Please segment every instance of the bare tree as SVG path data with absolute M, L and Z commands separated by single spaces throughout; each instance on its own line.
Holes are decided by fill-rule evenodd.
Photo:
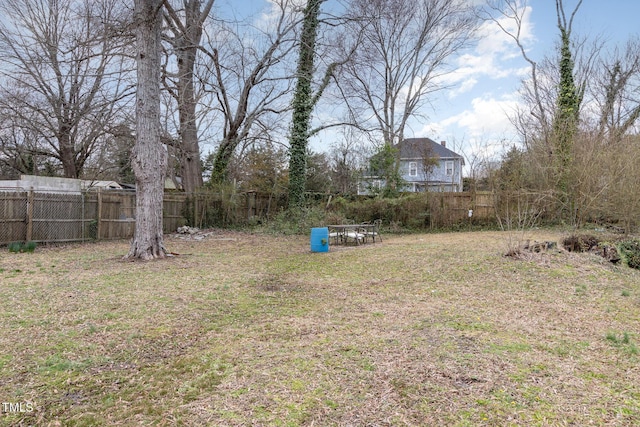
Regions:
M 334 191 L 345 194 L 357 194 L 358 176 L 368 159 L 369 152 L 363 145 L 361 137 L 358 133 L 357 129 L 353 127 L 343 127 L 343 138 L 332 144 L 330 151 L 331 173 Z
M 362 126 L 377 131 L 385 144 L 392 145 L 403 139 L 408 120 L 417 118 L 425 112 L 421 109 L 429 102 L 430 95 L 445 88 L 441 78 L 449 71 L 448 60 L 466 46 L 473 34 L 477 19 L 471 2 L 459 0 L 354 0 L 351 4 L 350 15 L 352 19 L 350 25 L 352 37 L 361 38 L 361 42 L 352 60 L 344 67 L 347 77 L 343 80 L 342 87 L 352 107 L 361 106 L 360 111 L 355 112 Z
M 485 12 L 518 44 L 524 58 L 531 66 L 531 76 L 522 84 L 523 107 L 514 119 L 525 143 L 527 172 L 531 179 L 527 182 L 538 190 L 550 190 L 556 199 L 557 219 L 567 220 L 577 226 L 588 220 L 619 220 L 624 222 L 624 227 L 629 231 L 635 217 L 629 213 L 637 208 L 635 164 L 639 154 L 637 143 L 637 127 L 640 116 L 640 100 L 637 89 L 640 77 L 640 58 L 637 38 L 632 38 L 624 49 L 609 49 L 599 36 L 589 40 L 573 35 L 572 25 L 583 0 L 577 1 L 570 14 L 566 14 L 564 0 L 556 0 L 557 25 L 559 36 L 555 55 L 548 55 L 536 61 L 530 57 L 521 34 L 528 3 L 514 0 L 495 0 Z M 509 30 L 505 23 L 510 21 L 514 30 Z
M 13 113 L 18 106 L 12 105 L 11 109 L 3 108 L 0 101 L 0 175 L 5 179 L 18 179 L 20 174 L 39 175 L 48 175 L 53 170 L 49 155 L 40 156 L 38 147 L 39 135 L 32 127 L 28 119 L 33 112 L 23 110 L 19 116 Z
M 627 42 L 623 50 L 615 49 L 608 58 L 602 58 L 598 66 L 599 73 L 593 78 L 594 83 L 590 87 L 594 101 L 598 108 L 597 134 L 599 139 L 605 139 L 612 143 L 619 142 L 629 131 L 634 131 L 640 117 L 640 95 L 637 89 L 640 85 L 640 39 L 636 36 Z
M 180 142 L 177 147 L 178 157 L 180 163 L 183 189 L 187 192 L 192 192 L 203 185 L 196 112 L 198 104 L 198 99 L 195 87 L 195 73 L 197 56 L 200 51 L 204 22 L 210 12 L 215 0 L 184 0 L 182 9 L 175 8 L 169 0 L 164 0 L 166 15 L 165 20 L 168 25 L 167 34 L 165 38 L 170 44 L 177 63 L 177 72 L 173 76 L 165 69 L 165 86 L 178 104 Z
M 421 160 L 419 164 L 420 171 L 423 177 L 424 176 L 426 180 L 440 163 L 439 157 L 435 154 L 433 149 L 430 144 L 424 144 L 417 148 L 420 155 Z
M 607 197 L 600 198 L 603 217 L 615 218 L 624 228 L 627 233 L 635 231 L 640 224 L 640 181 L 638 177 L 640 173 L 640 138 L 636 135 L 626 137 L 612 145 L 613 150 L 608 150 L 611 154 L 603 165 L 610 171 L 610 190 L 605 193 Z
M 576 64 L 579 47 L 573 35 L 573 22 L 583 0 L 578 1 L 570 14 L 566 13 L 563 0 L 556 0 L 556 13 L 559 36 L 557 55 L 553 60 L 544 60 L 548 77 L 547 82 L 552 82 L 545 92 L 539 64 L 529 56 L 521 38 L 523 19 L 527 7 L 527 3 L 514 0 L 503 0 L 489 3 L 486 15 L 514 40 L 526 61 L 531 65 L 531 78 L 525 92 L 529 100 L 530 116 L 537 121 L 536 131 L 531 141 L 543 150 L 547 157 L 539 163 L 547 170 L 546 174 L 550 179 L 547 187 L 556 191 L 558 214 L 566 219 L 572 219 L 576 210 L 576 199 L 574 150 L 581 119 L 581 110 L 585 87 L 584 78 L 577 77 Z M 525 111 L 523 124 L 521 115 L 520 130 L 529 128 L 530 119 Z M 499 18 L 505 18 L 514 24 L 515 30 L 508 29 Z M 588 73 L 591 61 L 585 56 L 586 62 L 582 66 L 583 72 Z
M 209 58 L 213 77 L 209 90 L 215 94 L 217 102 L 216 109 L 223 115 L 222 138 L 213 157 L 212 182 L 217 183 L 223 182 L 227 175 L 229 163 L 237 147 L 257 129 L 262 129 L 270 125 L 268 117 L 275 115 L 281 115 L 289 109 L 289 97 L 293 73 L 289 66 L 289 56 L 296 44 L 296 30 L 300 22 L 300 10 L 292 0 L 279 0 L 272 3 L 273 8 L 270 21 L 261 27 L 251 26 L 243 26 L 238 23 L 219 23 L 215 29 L 211 29 L 210 39 L 204 44 L 203 48 Z
M 136 141 L 133 151 L 132 165 L 136 178 L 136 227 L 129 251 L 125 258 L 147 260 L 165 257 L 166 253 L 163 242 L 163 207 L 164 185 L 167 163 L 167 152 L 160 139 L 160 72 L 162 5 L 163 0 L 135 0 L 134 21 L 136 40 L 137 81 L 136 112 Z
M 528 11 L 528 3 L 515 0 L 490 0 L 484 10 L 484 18 L 492 21 L 508 36 L 514 41 L 521 53 L 524 60 L 530 64 L 531 72 L 530 85 L 525 85 L 523 97 L 527 98 L 530 110 L 525 113 L 520 117 L 530 115 L 536 119 L 540 126 L 536 128 L 538 133 L 542 134 L 545 141 L 550 140 L 551 119 L 549 115 L 552 110 L 548 104 L 550 98 L 541 86 L 542 81 L 555 80 L 540 78 L 539 63 L 529 55 L 524 38 L 525 15 Z M 516 123 L 525 133 L 529 124 Z M 542 70 L 549 70 L 548 66 Z
M 109 129 L 132 88 L 122 78 L 126 72 L 121 63 L 125 46 L 119 30 L 113 23 L 119 21 L 123 9 L 116 0 L 91 1 L 87 0 L 60 0 L 55 2 L 43 0 L 6 0 L 0 3 L 0 50 L 3 60 L 0 70 L 4 82 L 0 96 L 0 103 L 4 113 L 14 117 L 13 125 L 23 127 L 23 134 L 32 138 L 29 144 L 20 147 L 23 153 L 33 156 L 47 157 L 60 163 L 64 176 L 75 178 L 81 176 L 85 165 L 99 145 L 107 139 Z
M 586 106 L 579 136 L 579 142 L 574 149 L 574 173 L 579 211 L 576 216 L 578 224 L 591 220 L 600 220 L 604 218 L 610 221 L 619 221 L 627 232 L 631 232 L 638 221 L 637 209 L 640 202 L 638 195 L 637 164 L 640 157 L 640 147 L 638 143 L 638 122 L 640 118 L 640 98 L 638 92 L 638 84 L 640 80 L 640 53 L 638 53 L 638 40 L 636 36 L 627 42 L 623 49 L 602 49 L 597 66 L 591 73 L 585 101 Z

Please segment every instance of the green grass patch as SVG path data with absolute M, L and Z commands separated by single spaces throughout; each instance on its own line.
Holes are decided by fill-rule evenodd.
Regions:
M 496 353 L 520 353 L 527 352 L 531 351 L 532 347 L 530 343 L 516 342 L 511 343 L 493 343 L 489 345 L 489 351 Z
M 19 253 L 23 252 L 28 253 L 33 253 L 37 246 L 36 242 L 29 241 L 27 242 L 13 242 L 8 244 L 8 251 L 12 253 Z
M 77 371 L 81 370 L 85 368 L 91 364 L 91 362 L 87 360 L 81 361 L 74 361 L 67 358 L 62 355 L 54 354 L 46 359 L 40 366 L 40 371 L 47 374 L 60 372 L 71 371 Z
M 611 331 L 606 333 L 605 337 L 606 341 L 615 347 L 621 349 L 626 353 L 631 356 L 637 356 L 640 350 L 637 345 L 632 339 L 631 335 L 627 332 L 620 333 L 612 332 Z

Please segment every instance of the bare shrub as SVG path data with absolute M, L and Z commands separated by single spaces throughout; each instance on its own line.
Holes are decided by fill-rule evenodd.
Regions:
M 494 204 L 496 208 L 496 218 L 499 225 L 502 230 L 507 232 L 507 255 L 514 255 L 520 253 L 524 244 L 527 240 L 526 236 L 527 232 L 537 226 L 542 214 L 545 212 L 545 208 L 550 196 L 546 193 L 516 191 L 514 192 L 503 192 L 499 194 L 499 198 Z

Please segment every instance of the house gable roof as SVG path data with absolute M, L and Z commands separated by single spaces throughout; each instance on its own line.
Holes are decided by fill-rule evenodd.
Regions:
M 407 138 L 395 146 L 399 151 L 399 159 L 422 159 L 427 152 L 432 157 L 437 157 L 443 159 L 463 158 L 462 156 L 447 148 L 443 145 L 434 141 L 429 138 Z

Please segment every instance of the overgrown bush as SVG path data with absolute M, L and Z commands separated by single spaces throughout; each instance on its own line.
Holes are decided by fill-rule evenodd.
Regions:
M 9 252 L 13 253 L 17 253 L 21 252 L 22 244 L 22 242 L 11 242 L 13 243 L 9 243 L 8 248 Z
M 264 231 L 279 234 L 291 235 L 296 234 L 308 234 L 311 228 L 323 226 L 336 222 L 340 223 L 343 221 L 336 221 L 328 220 L 326 213 L 323 208 L 317 207 L 312 208 L 307 208 L 283 210 L 272 219 L 267 222 L 264 226 Z
M 237 225 L 241 222 L 241 217 L 245 212 L 238 209 L 245 197 L 242 193 L 238 193 L 232 186 L 226 184 L 222 184 L 194 194 L 187 198 L 183 209 L 182 214 L 186 219 L 186 225 L 200 228 L 205 227 L 219 226 L 226 227 Z M 246 219 L 245 215 L 242 219 Z
M 33 253 L 35 251 L 37 244 L 34 242 L 31 241 L 27 242 L 13 242 L 8 245 L 8 248 L 9 252 L 16 253 L 25 252 L 29 253 Z
M 570 235 L 563 240 L 563 246 L 567 251 L 574 252 L 587 252 L 598 246 L 599 242 L 597 238 L 591 235 Z
M 618 246 L 620 252 L 623 256 L 627 265 L 632 268 L 640 269 L 640 240 L 634 239 L 620 242 Z
M 393 198 L 371 197 L 356 197 L 349 199 L 340 197 L 333 199 L 329 205 L 329 211 L 338 214 L 355 222 L 373 221 L 379 219 L 385 224 L 394 224 L 395 229 L 408 230 L 420 230 L 436 228 L 447 229 L 466 228 L 471 224 L 466 212 L 473 207 L 467 205 L 468 200 L 445 193 L 412 193 Z M 473 218 L 474 224 L 484 224 L 493 223 L 493 218 L 489 221 L 485 218 Z M 464 202 L 458 206 L 460 200 Z

